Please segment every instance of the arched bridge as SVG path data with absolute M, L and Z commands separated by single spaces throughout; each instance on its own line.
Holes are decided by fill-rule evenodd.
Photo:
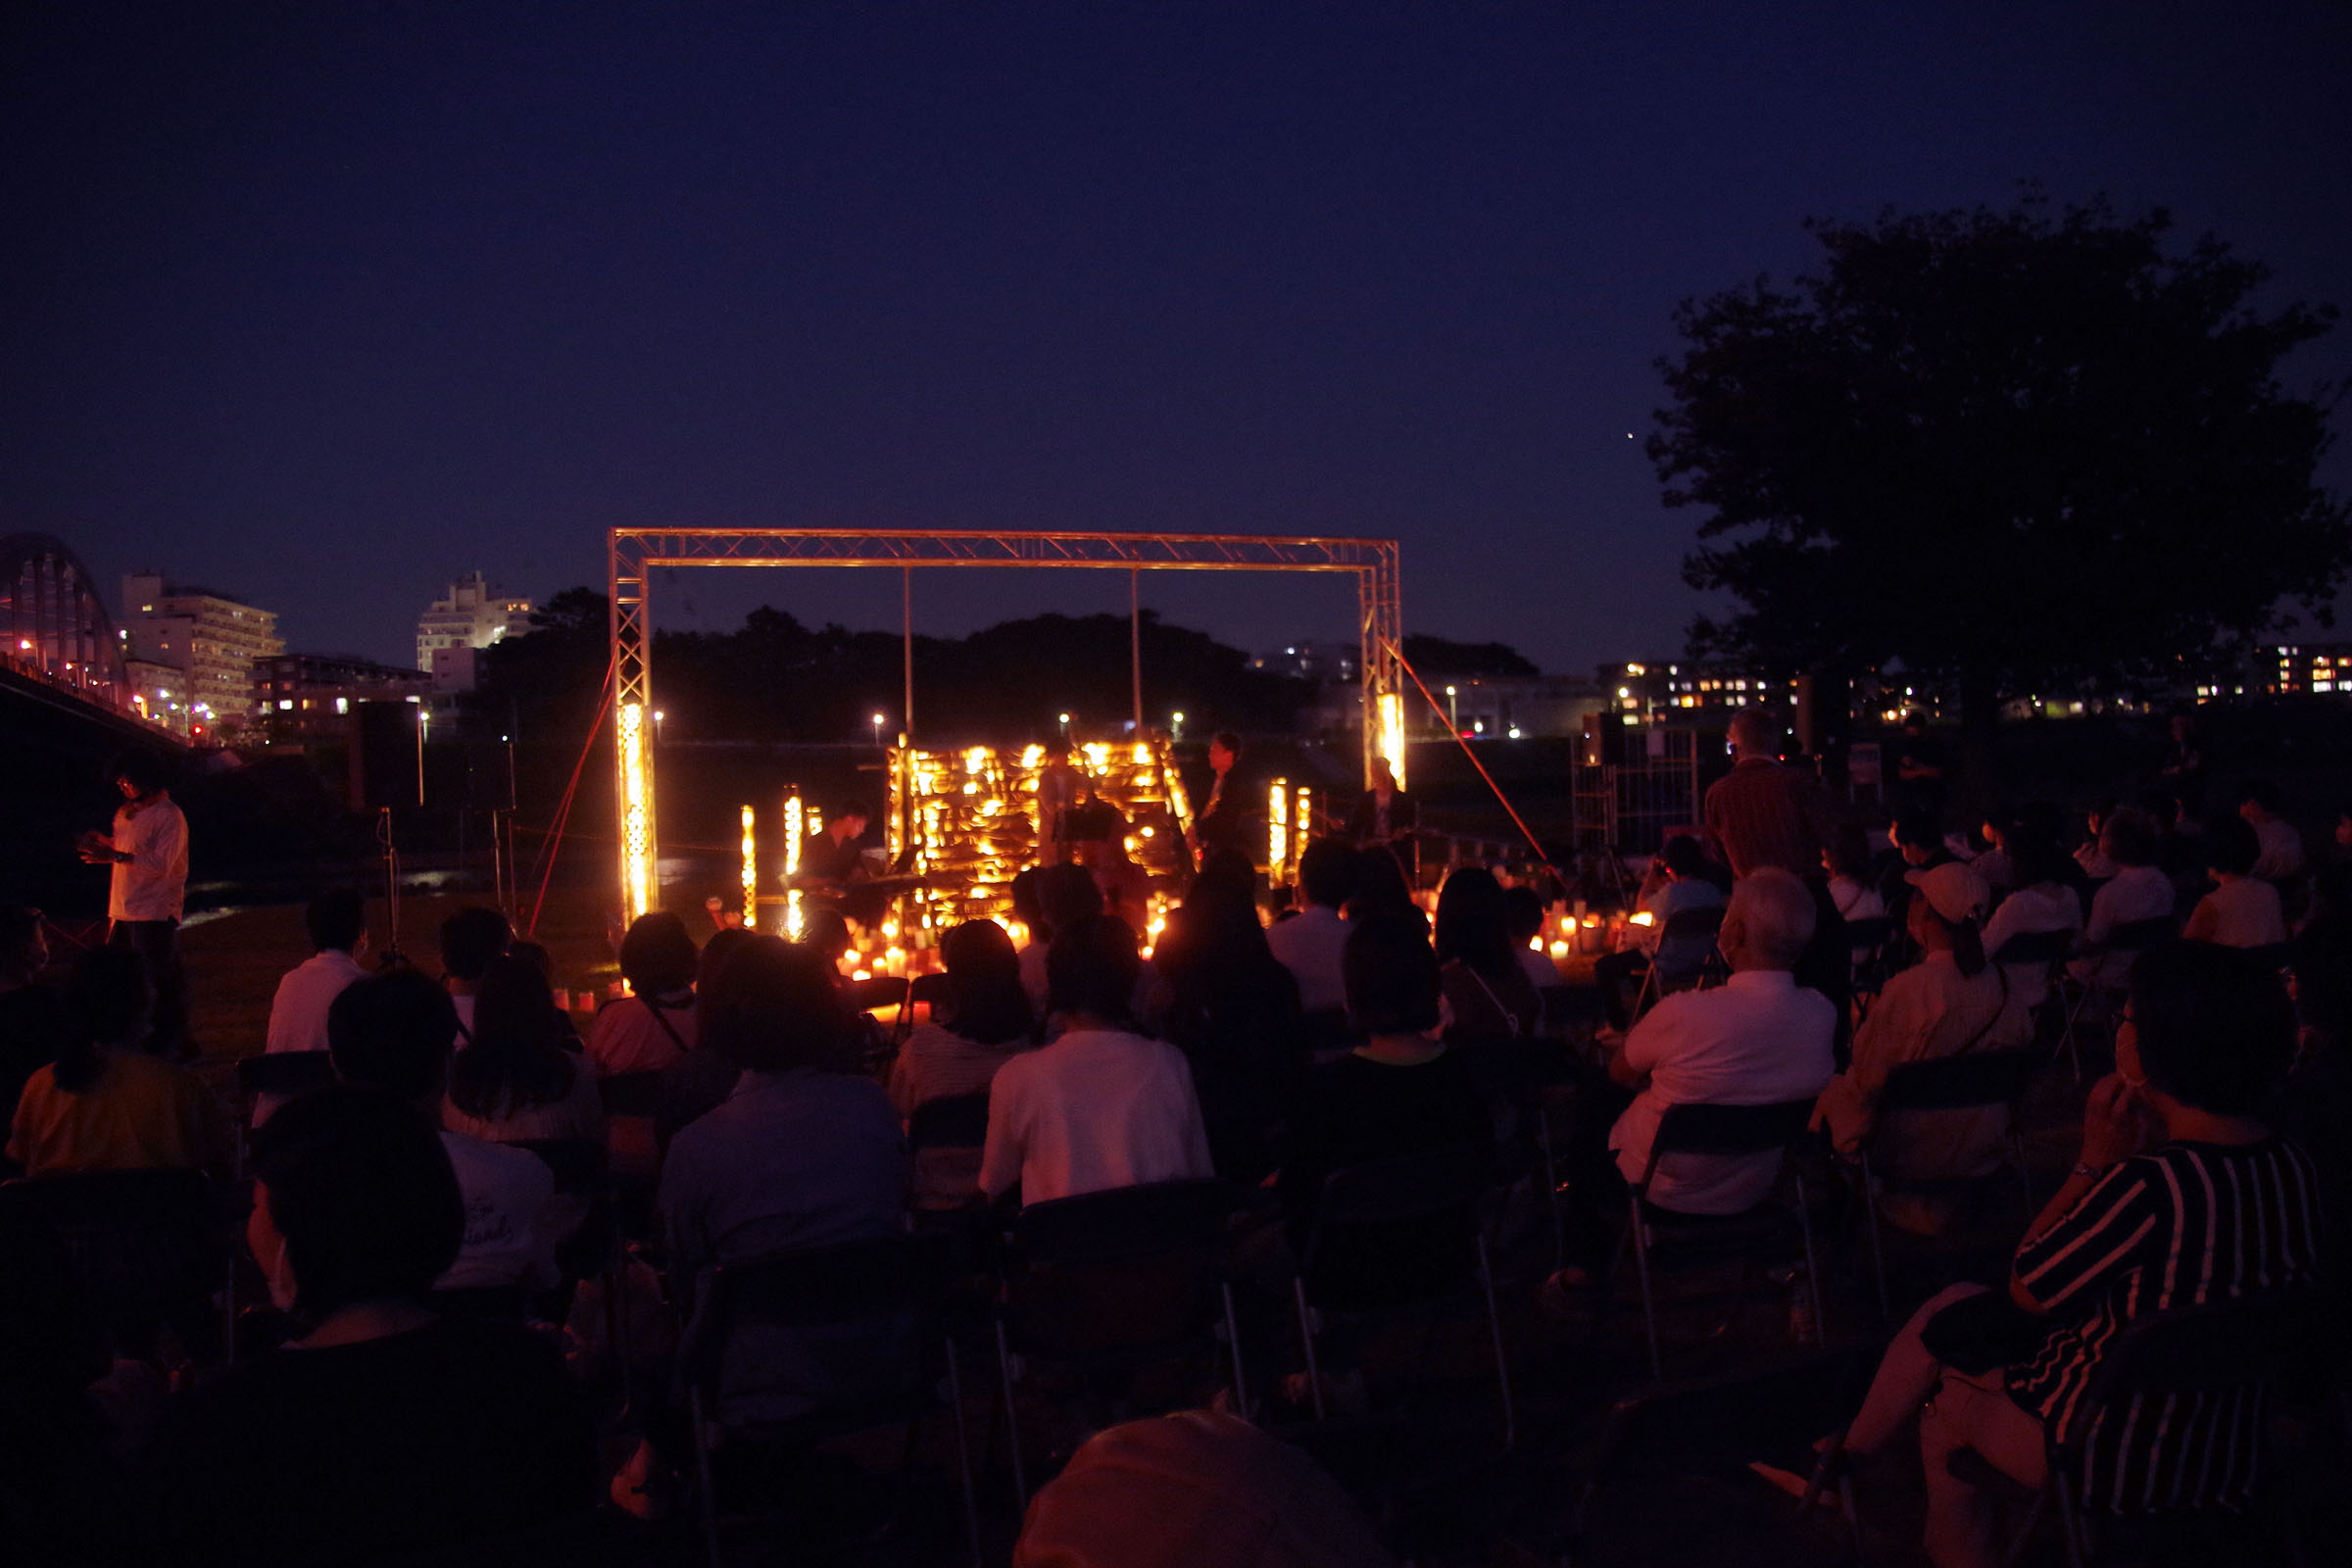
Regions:
M 25 532 L 0 536 L 0 670 L 22 693 L 66 698 L 122 719 L 142 722 L 124 667 L 122 641 L 86 568 L 63 541 L 45 534 Z M 142 723 L 141 727 L 157 739 L 166 737 Z

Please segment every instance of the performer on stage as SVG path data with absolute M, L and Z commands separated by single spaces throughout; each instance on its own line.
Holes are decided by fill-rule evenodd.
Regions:
M 1410 885 L 1417 869 L 1418 802 L 1398 787 L 1389 759 L 1374 759 L 1374 786 L 1359 796 L 1349 816 L 1348 841 L 1360 849 L 1386 849 L 1395 855 Z
M 808 835 L 801 846 L 799 867 L 790 885 L 838 908 L 848 917 L 869 926 L 878 922 L 889 905 L 888 891 L 865 885 L 873 880 L 859 845 L 870 821 L 864 805 L 850 800 L 840 805 L 828 817 L 824 829 Z
M 1203 860 L 1217 851 L 1231 849 L 1250 855 L 1246 825 L 1247 804 L 1243 798 L 1241 781 L 1235 774 L 1242 742 L 1233 732 L 1217 732 L 1208 743 L 1207 756 L 1214 781 L 1205 805 L 1198 814 L 1188 836 L 1197 858 Z
M 111 833 L 87 832 L 76 843 L 82 862 L 110 866 L 109 943 L 137 951 L 146 961 L 155 1000 L 151 1023 L 153 1054 L 176 1060 L 194 1053 L 187 1038 L 185 981 L 177 940 L 188 874 L 188 827 L 184 816 L 169 794 L 165 763 L 149 752 L 132 750 L 114 762 L 109 777 L 124 802 L 115 812 Z
M 1072 748 L 1066 734 L 1057 733 L 1045 743 L 1046 763 L 1039 775 L 1037 791 L 1040 863 L 1050 865 L 1067 863 L 1073 858 L 1073 843 L 1065 826 L 1069 813 L 1088 793 L 1091 782 L 1083 770 L 1071 762 Z

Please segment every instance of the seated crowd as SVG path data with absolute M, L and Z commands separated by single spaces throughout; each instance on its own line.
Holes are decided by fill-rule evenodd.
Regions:
M 90 1555 L 262 1564 L 381 1560 L 561 1523 L 612 1501 L 648 1513 L 692 1447 L 665 1377 L 638 1398 L 635 1458 L 600 1452 L 575 1305 L 631 1278 L 608 1266 L 615 1178 L 642 1184 L 636 1233 L 694 1339 L 714 1272 L 808 1250 L 924 1232 L 972 1240 L 985 1260 L 1023 1208 L 1105 1192 L 1214 1178 L 1231 1191 L 1235 1277 L 1259 1288 L 1252 1322 L 1278 1321 L 1335 1173 L 1453 1150 L 1493 1163 L 1496 1200 L 1474 1215 L 1420 1215 L 1324 1263 L 1372 1275 L 1438 1259 L 1557 1197 L 1560 1256 L 1533 1272 L 1544 1313 L 1585 1327 L 1626 1249 L 1629 1195 L 1649 1222 L 1732 1220 L 1779 1203 L 1788 1159 L 1872 1163 L 1852 1191 L 1894 1231 L 1935 1236 L 1976 1213 L 1969 1184 L 2009 1160 L 2014 1104 L 1902 1109 L 1888 1090 L 1918 1064 L 2052 1047 L 2063 1034 L 2108 1032 L 2115 1070 L 2090 1084 L 2074 1171 L 2022 1234 L 2007 1282 L 1948 1278 L 1897 1333 L 1858 1416 L 1824 1451 L 1871 1487 L 1916 1431 L 1928 1477 L 1927 1551 L 1939 1566 L 1998 1560 L 1997 1513 L 1958 1450 L 2030 1487 L 2043 1483 L 2045 1441 L 2103 1418 L 2082 1401 L 2105 1347 L 2136 1316 L 2311 1287 L 2322 1276 L 2326 1196 L 2343 1192 L 2340 1054 L 2352 1025 L 2352 905 L 2326 871 L 2306 897 L 2303 849 L 2270 785 L 2248 786 L 2241 810 L 2198 830 L 2167 798 L 2099 806 L 2073 855 L 2054 808 L 1996 808 L 1953 839 L 1909 797 L 1875 858 L 1755 713 L 1734 730 L 1740 760 L 1697 834 L 1670 837 L 1632 899 L 1626 948 L 1598 962 L 1590 1028 L 1544 945 L 1545 900 L 1476 865 L 1450 871 L 1426 917 L 1392 852 L 1316 839 L 1299 858 L 1293 905 L 1266 922 L 1248 863 L 1211 854 L 1150 955 L 1086 864 L 1045 866 L 1014 888 L 1026 946 L 987 919 L 944 931 L 940 987 L 879 1030 L 841 972 L 847 930 L 813 912 L 801 942 L 730 929 L 698 946 L 675 914 L 644 915 L 618 944 L 627 988 L 578 1035 L 535 953 L 491 909 L 465 909 L 442 930 L 440 971 L 368 965 L 361 901 L 329 891 L 307 911 L 314 954 L 277 987 L 262 1054 L 321 1063 L 319 1086 L 256 1097 L 246 1137 L 203 1078 L 154 1051 L 152 986 L 135 950 L 92 947 L 51 991 L 39 915 L 0 907 L 0 1089 L 14 1094 L 6 1156 L 25 1184 L 101 1172 L 184 1170 L 251 1184 L 244 1255 L 255 1313 L 233 1364 L 165 1334 L 95 1339 L 73 1318 L 74 1265 L 19 1209 L 0 1205 L 0 1236 L 24 1262 L 0 1302 L 48 1374 L 11 1373 L 0 1451 L 27 1481 L 0 1488 L 1 1519 L 30 1542 L 80 1540 Z M 2086 1495 L 2237 1507 L 2253 1488 L 2256 1390 L 2236 1390 L 2167 1421 L 2098 1426 L 2081 1480 Z M 1319 1364 L 1254 1326 L 1249 1353 L 1281 1358 L 1252 1405 L 1095 1441 L 1070 1467 L 1060 1508 L 1115 1486 L 1113 1451 L 1250 1452 L 1242 1425 L 1366 1396 L 1355 1336 L 1334 1330 Z M 840 1400 L 877 1361 L 868 1326 L 748 1330 L 724 1342 L 714 1420 L 724 1428 L 786 1420 Z M 1811 1108 L 1816 1151 L 1660 1152 L 1670 1112 L 1688 1104 Z M 1077 1516 L 1040 1503 L 1032 1530 L 1084 1534 Z M 1524 1152 L 1564 1105 L 1569 1128 L 1538 1160 Z

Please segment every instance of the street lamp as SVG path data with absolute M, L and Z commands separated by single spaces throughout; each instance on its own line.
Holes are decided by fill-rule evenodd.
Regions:
M 1071 714 L 1065 711 L 1058 714 L 1058 722 L 1062 732 L 1066 736 L 1071 719 Z
M 665 715 L 663 711 L 657 710 L 653 715 L 655 720 L 657 735 L 656 734 L 657 748 L 661 745 L 662 734 L 662 725 Z
M 882 744 L 882 728 L 886 720 L 886 715 L 880 712 L 876 712 L 872 716 L 871 722 L 873 727 L 874 743 L 878 749 Z
M 1449 683 L 1445 689 L 1448 709 L 1449 724 L 1455 733 L 1459 734 L 1458 712 L 1456 705 L 1457 688 Z
M 1181 742 L 1181 731 L 1186 715 L 1181 711 L 1174 711 L 1171 715 L 1172 722 L 1171 735 L 1172 740 Z

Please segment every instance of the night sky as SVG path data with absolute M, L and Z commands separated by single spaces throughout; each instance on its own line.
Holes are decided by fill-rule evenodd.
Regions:
M 615 522 L 1388 533 L 1403 539 L 1407 629 L 1516 643 L 1551 669 L 1676 650 L 1695 605 L 1677 569 L 1697 518 L 1665 511 L 1642 450 L 1676 300 L 1810 263 L 1802 218 L 2007 202 L 2027 177 L 2067 201 L 2103 191 L 2129 211 L 2159 203 L 2275 268 L 2274 296 L 2352 301 L 2352 11 L 2338 4 L 1596 5 L 818 4 L 15 4 L 1 24 L 0 526 L 63 534 L 105 582 L 144 564 L 279 609 L 290 645 L 410 662 L 417 611 L 467 568 L 533 595 L 604 577 L 603 530 Z M 1351 633 L 1351 596 L 1332 581 L 1147 577 L 1146 604 L 1250 648 Z M 659 623 L 726 627 L 763 599 L 814 622 L 896 625 L 897 580 L 840 572 L 687 573 L 656 586 Z M 1125 609 L 1125 581 L 1109 574 L 930 574 L 915 579 L 922 629 L 950 634 L 1037 610 Z M 2352 376 L 2351 327 L 2289 364 L 2295 385 Z

